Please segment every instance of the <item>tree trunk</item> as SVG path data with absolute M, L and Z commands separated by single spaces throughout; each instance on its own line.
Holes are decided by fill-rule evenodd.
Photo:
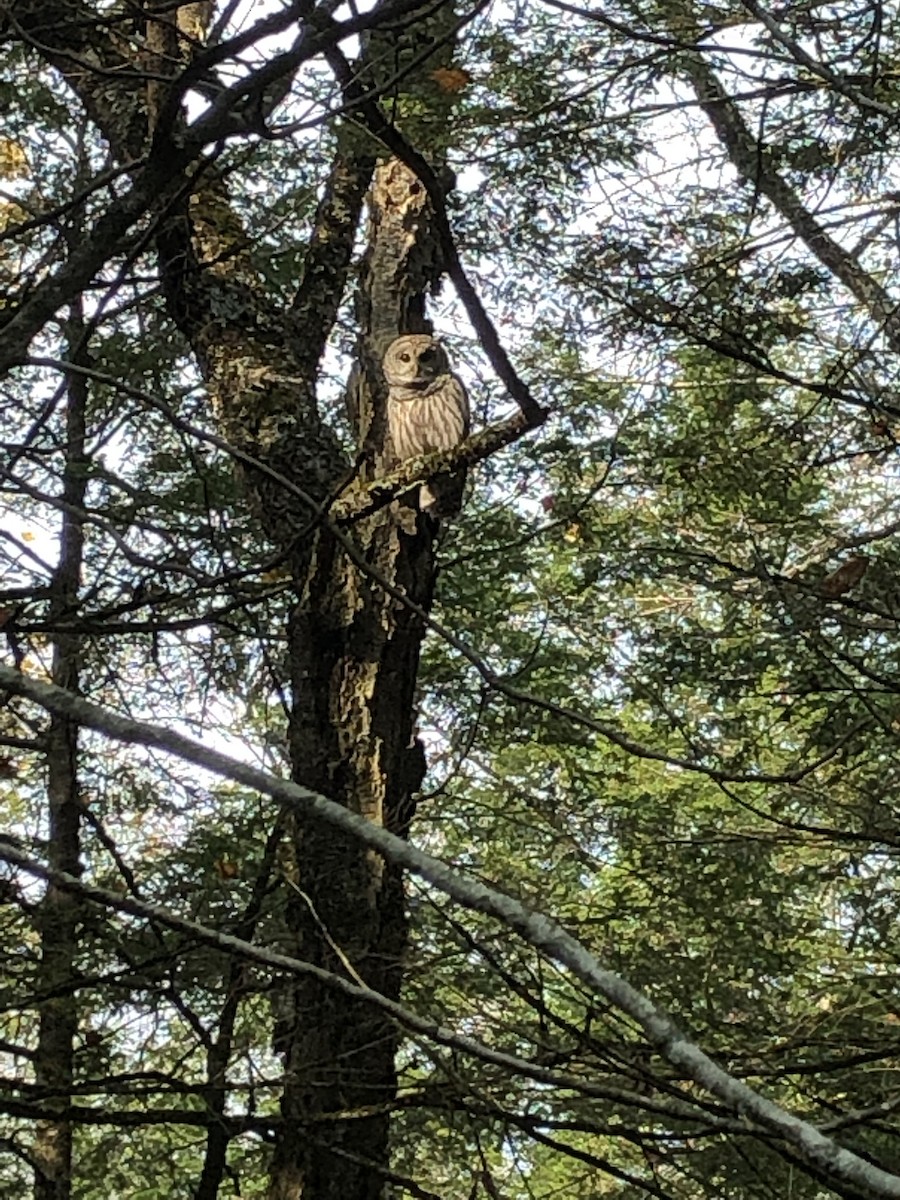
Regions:
M 40 994 L 38 1043 L 34 1061 L 35 1081 L 39 1094 L 46 1093 L 45 1109 L 65 1111 L 71 1101 L 74 1046 L 78 1019 L 75 960 L 81 903 L 77 895 L 49 884 L 40 908 L 41 960 L 37 985 Z M 63 499 L 67 506 L 62 518 L 59 560 L 51 582 L 51 622 L 76 609 L 83 553 L 83 525 L 77 511 L 83 505 L 86 485 L 85 440 L 86 384 L 84 378 L 73 374 L 68 381 Z M 53 714 L 47 735 L 48 865 L 74 875 L 80 874 L 80 807 L 77 754 L 78 727 L 71 719 Z M 35 1169 L 35 1200 L 68 1200 L 71 1194 L 72 1150 L 72 1125 L 64 1115 L 38 1122 L 32 1152 Z M 56 634 L 53 646 L 52 677 L 54 683 L 76 693 L 79 689 L 80 641 L 77 635 Z M 68 340 L 73 361 L 84 364 L 83 322 L 79 311 L 68 323 Z
M 356 545 L 375 577 L 359 569 L 327 532 L 320 536 L 304 592 L 309 603 L 298 606 L 291 623 L 291 665 L 294 700 L 290 742 L 295 778 L 393 831 L 406 833 L 424 771 L 424 752 L 415 737 L 415 690 L 424 625 L 420 617 L 387 592 L 380 579 L 406 595 L 420 610 L 430 609 L 434 582 L 433 540 L 425 518 L 414 509 L 398 502 L 353 528 Z M 288 1019 L 280 1034 L 287 1068 L 282 1108 L 286 1123 L 274 1160 L 270 1200 L 376 1199 L 381 1193 L 388 1154 L 389 1111 L 395 1095 L 396 1030 L 381 1012 L 332 992 L 313 980 L 292 982 Z M 329 828 L 298 822 L 294 826 L 294 858 L 289 918 L 301 957 L 341 974 L 350 972 L 392 999 L 399 995 L 408 932 L 402 880 L 397 869 Z M 385 393 L 377 368 L 386 345 L 401 332 L 423 328 L 424 286 L 439 280 L 440 263 L 421 185 L 403 165 L 393 160 L 378 167 L 370 199 L 370 240 L 360 297 L 362 375 L 354 395 L 360 443 L 368 450 L 362 470 L 369 477 L 381 470 Z M 413 292 L 410 279 L 422 281 Z
M 65 76 L 122 161 L 136 161 L 132 198 L 116 217 L 124 237 L 148 189 L 158 197 L 156 240 L 169 310 L 196 355 L 223 434 L 237 454 L 244 485 L 271 540 L 290 561 L 297 600 L 288 628 L 292 705 L 289 739 L 293 777 L 373 820 L 405 834 L 424 771 L 424 755 L 415 738 L 415 692 L 424 621 L 383 586 L 405 595 L 420 612 L 431 607 L 434 583 L 433 531 L 417 510 L 398 502 L 353 526 L 351 535 L 363 571 L 315 511 L 338 492 L 351 471 L 334 431 L 320 418 L 315 393 L 317 366 L 344 292 L 364 194 L 375 165 L 376 142 L 348 126 L 338 131 L 339 148 L 321 201 L 295 302 L 288 311 L 275 311 L 255 268 L 251 240 L 229 200 L 225 179 L 210 165 L 190 179 L 198 155 L 180 120 L 177 73 L 195 55 L 209 14 L 207 6 L 181 6 L 194 23 L 187 39 L 180 20 L 147 30 L 149 81 L 136 83 L 127 45 L 93 36 L 89 10 L 79 4 L 18 0 L 15 13 L 22 27 L 39 30 L 41 51 Z M 276 1043 L 285 1060 L 283 1114 L 272 1162 L 270 1200 L 364 1200 L 380 1196 L 387 1167 L 389 1112 L 395 1096 L 396 1028 L 380 1014 L 310 981 L 291 982 L 280 997 Z M 390 997 L 399 995 L 407 933 L 402 877 L 377 856 L 315 824 L 295 822 L 289 833 L 290 853 L 284 867 L 291 952 L 340 973 L 349 972 Z M 378 166 L 370 196 L 368 248 L 359 285 L 359 375 L 354 390 L 361 477 L 371 479 L 384 469 L 385 393 L 379 364 L 387 344 L 400 333 L 424 330 L 426 294 L 439 282 L 442 267 L 423 186 L 403 164 L 393 159 Z M 389 87 L 391 116 L 435 166 L 443 162 L 452 93 L 442 88 L 436 69 L 452 60 L 455 13 L 448 5 L 405 14 L 401 23 L 367 36 L 360 62 L 351 68 L 335 45 L 324 51 L 344 89 L 348 110 L 361 93 Z M 221 1175 L 222 1145 L 212 1147 L 203 1187 L 212 1194 Z M 290 81 L 290 75 L 267 81 L 259 102 Z M 87 58 L 105 68 L 95 73 L 80 67 Z

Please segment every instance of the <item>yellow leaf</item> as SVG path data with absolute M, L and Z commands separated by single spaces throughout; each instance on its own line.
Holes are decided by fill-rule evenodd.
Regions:
M 23 208 L 14 202 L 4 202 L 0 204 L 0 232 L 6 230 L 9 226 L 20 223 L 27 219 L 27 214 Z
M 27 157 L 22 147 L 12 139 L 0 137 L 0 177 L 10 179 L 25 177 L 29 174 Z

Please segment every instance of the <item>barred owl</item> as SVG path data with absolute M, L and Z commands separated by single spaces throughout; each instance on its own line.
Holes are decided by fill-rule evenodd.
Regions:
M 400 460 L 452 448 L 464 439 L 469 431 L 469 404 L 463 383 L 451 372 L 446 350 L 431 335 L 412 334 L 397 338 L 388 347 L 383 359 L 383 372 L 389 388 L 387 409 L 389 429 L 395 453 Z M 465 479 L 465 469 L 453 473 L 437 476 L 420 488 L 420 508 L 437 517 L 452 515 L 460 510 Z

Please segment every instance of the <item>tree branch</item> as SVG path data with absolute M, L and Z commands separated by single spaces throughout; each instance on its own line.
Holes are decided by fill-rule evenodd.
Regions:
M 698 101 L 739 174 L 765 196 L 824 267 L 832 273 L 867 310 L 874 321 L 883 329 L 891 349 L 900 354 L 900 314 L 897 303 L 855 259 L 852 255 L 830 236 L 776 170 L 768 150 L 753 137 L 740 112 L 706 61 L 699 54 L 687 54 L 680 60 L 696 92 Z
M 5 666 L 0 666 L 0 687 L 14 695 L 25 697 L 51 712 L 66 716 L 119 741 L 156 748 L 276 799 L 294 808 L 303 818 L 325 822 L 432 884 L 464 907 L 496 918 L 536 949 L 564 967 L 589 988 L 638 1023 L 651 1045 L 679 1070 L 746 1119 L 783 1138 L 801 1157 L 829 1178 L 862 1187 L 887 1200 L 900 1200 L 900 1178 L 844 1149 L 812 1125 L 789 1113 L 728 1074 L 686 1037 L 667 1014 L 620 976 L 601 967 L 593 955 L 551 917 L 530 910 L 513 898 L 464 875 L 368 820 L 305 787 L 280 779 L 162 727 L 132 720 Z M 0 853 L 10 861 L 31 860 L 0 843 Z M 303 964 L 303 971 L 316 969 Z M 72 876 L 71 883 L 82 887 Z
M 484 350 L 495 372 L 519 407 L 529 427 L 536 427 L 546 419 L 546 411 L 538 403 L 513 367 L 494 326 L 476 290 L 469 280 L 461 263 L 446 208 L 446 188 L 428 161 L 389 120 L 375 97 L 366 91 L 353 72 L 351 65 L 335 43 L 327 57 L 343 87 L 345 95 L 353 104 L 353 111 L 362 126 L 414 173 L 424 187 L 432 206 L 435 229 L 439 240 L 446 272 L 453 284 Z
M 534 428 L 520 413 L 509 419 L 485 428 L 452 449 L 418 457 L 404 461 L 400 466 L 375 480 L 348 489 L 335 500 L 329 511 L 329 516 L 337 525 L 348 525 L 373 514 L 419 483 L 423 483 L 438 474 L 451 472 L 463 466 L 470 466 L 487 458 L 501 448 L 516 441 Z

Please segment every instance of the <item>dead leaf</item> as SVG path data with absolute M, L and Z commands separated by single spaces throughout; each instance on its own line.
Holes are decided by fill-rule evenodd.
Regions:
M 226 858 L 216 859 L 213 865 L 221 880 L 231 880 L 237 877 L 239 873 L 239 868 L 237 863 Z
M 823 578 L 818 585 L 818 590 L 821 595 L 827 598 L 837 598 L 849 592 L 861 581 L 869 566 L 869 558 L 865 555 L 855 555 Z
M 449 94 L 454 94 L 463 90 L 471 81 L 472 77 L 468 71 L 458 67 L 439 67 L 430 72 L 431 77 L 442 91 Z

